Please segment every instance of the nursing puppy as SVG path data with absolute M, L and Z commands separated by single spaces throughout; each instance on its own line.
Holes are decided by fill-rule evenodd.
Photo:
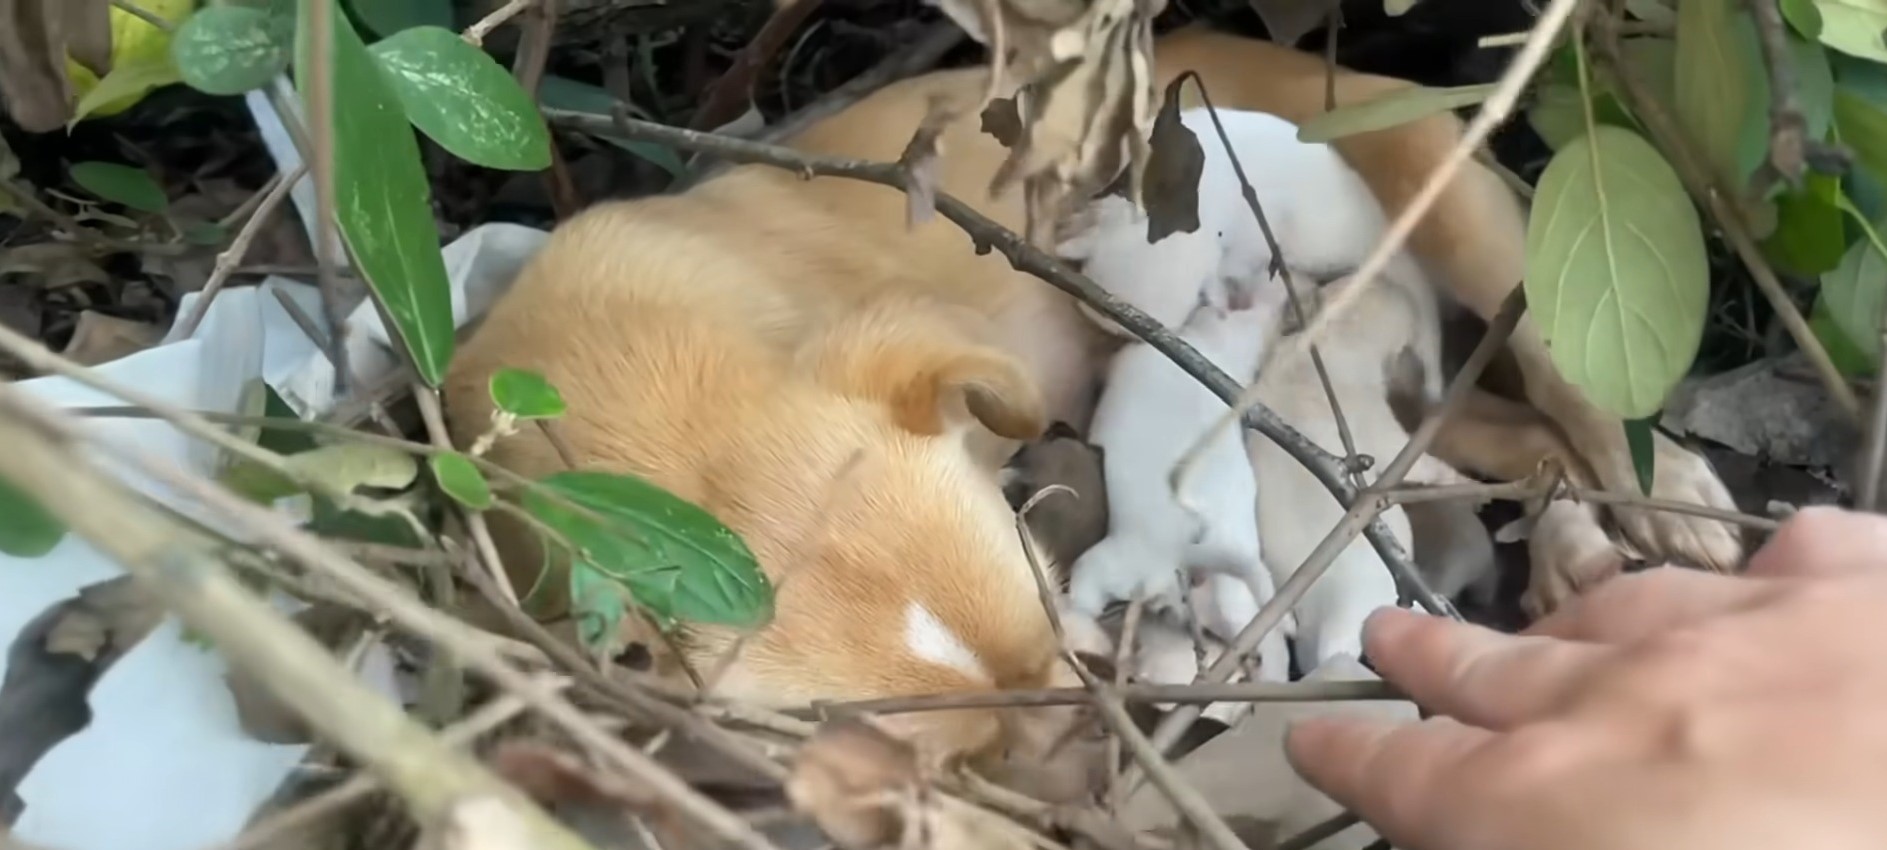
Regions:
M 1330 337 L 1342 344 L 1322 346 L 1323 361 L 1358 453 L 1372 457 L 1381 469 L 1409 440 L 1389 403 L 1388 381 L 1398 359 L 1409 349 L 1425 350 L 1437 329 L 1419 319 L 1431 313 L 1415 303 L 1431 294 L 1423 283 L 1403 278 L 1414 270 L 1404 265 L 1393 277 L 1367 290 L 1335 321 Z M 1298 664 L 1305 674 L 1339 654 L 1362 658 L 1361 625 L 1371 611 L 1397 602 L 1395 581 L 1369 542 L 1359 536 L 1351 540 L 1295 608 Z M 1266 561 L 1277 584 L 1287 582 L 1320 541 L 1343 518 L 1344 508 L 1311 474 L 1272 441 L 1254 432 L 1246 437 L 1261 492 L 1256 519 L 1266 543 Z M 1308 357 L 1276 360 L 1259 379 L 1260 399 L 1312 442 L 1337 455 L 1344 449 L 1323 387 Z M 1458 484 L 1468 479 L 1434 457 L 1423 454 L 1406 478 L 1412 484 Z M 1408 515 L 1398 505 L 1380 516 L 1405 552 L 1412 546 Z M 1353 279 L 1345 278 L 1327 285 L 1332 297 Z M 1295 280 L 1295 284 L 1310 291 L 1310 281 Z
M 1273 594 L 1252 512 L 1259 496 L 1242 441 L 1235 429 L 1226 429 L 1209 441 L 1194 471 L 1175 494 L 1170 477 L 1183 454 L 1225 411 L 1225 403 L 1150 345 L 1134 341 L 1114 356 L 1089 437 L 1109 458 L 1103 471 L 1109 496 L 1109 534 L 1075 562 L 1069 591 L 1073 608 L 1094 615 L 1110 601 L 1144 597 L 1153 613 L 1178 613 L 1184 604 L 1183 588 L 1211 573 L 1226 573 L 1245 581 L 1261 603 Z M 1278 323 L 1286 295 L 1283 285 L 1227 281 L 1207 286 L 1208 299 L 1178 329 L 1179 336 L 1233 377 L 1254 375 Z M 1283 656 L 1265 659 L 1267 666 L 1288 664 Z

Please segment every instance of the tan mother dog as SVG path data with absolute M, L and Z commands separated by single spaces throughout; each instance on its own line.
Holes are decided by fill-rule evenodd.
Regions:
M 968 237 L 942 218 L 907 232 L 904 197 L 887 188 L 841 179 L 808 180 L 768 167 L 740 167 L 677 196 L 598 205 L 561 226 L 457 357 L 447 387 L 453 431 L 467 442 L 488 427 L 487 377 L 501 365 L 541 370 L 569 399 L 568 439 L 583 467 L 639 474 L 706 508 L 743 536 L 779 588 L 776 619 L 746 643 L 717 686 L 721 695 L 777 705 L 946 691 L 1036 687 L 1068 682 L 996 476 L 1002 459 L 1054 419 L 1085 424 L 1107 345 L 1067 297 L 991 255 L 977 256 Z M 1516 200 L 1494 175 L 1471 164 L 1414 236 L 1413 253 L 1470 309 L 1489 317 L 1523 273 L 1524 225 Z M 1164 37 L 1156 48 L 1161 84 L 1189 68 L 1202 74 L 1217 104 L 1304 120 L 1322 110 L 1325 72 L 1317 56 L 1195 28 Z M 980 68 L 936 73 L 891 86 L 816 126 L 792 143 L 803 150 L 886 161 L 897 158 L 935 93 L 974 94 L 985 82 Z M 1513 342 L 1532 404 L 1552 420 L 1607 487 L 1633 486 L 1620 422 L 1594 408 L 1553 372 L 1538 331 L 1525 324 Z M 1336 143 L 1393 215 L 1459 137 L 1458 121 L 1443 115 Z M 899 730 L 945 756 L 979 757 L 1042 745 L 1067 719 L 1066 714 L 968 712 L 896 715 Z M 969 117 L 944 136 L 941 186 L 1012 228 L 1023 224 L 1019 200 L 988 201 L 984 189 L 1006 152 Z M 1644 550 L 1708 566 L 1738 560 L 1739 541 L 1707 520 L 1633 513 L 1621 525 Z M 1727 507 L 1728 496 L 1700 459 L 1661 442 L 1657 496 Z M 1460 440 L 1449 461 L 1462 468 L 1525 476 L 1553 443 Z M 500 441 L 493 459 L 534 477 L 563 468 L 552 448 L 532 433 Z M 539 562 L 531 535 L 500 527 L 516 584 L 530 586 Z M 700 628 L 680 637 L 696 668 L 711 669 L 736 636 Z M 1407 83 L 1346 72 L 1336 80 L 1339 101 L 1356 102 Z M 1517 445 L 1545 446 L 1516 457 Z

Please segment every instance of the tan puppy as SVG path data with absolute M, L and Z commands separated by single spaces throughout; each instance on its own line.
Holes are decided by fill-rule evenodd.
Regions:
M 908 232 L 901 192 L 842 179 L 810 179 L 763 167 L 742 167 L 675 197 L 599 205 L 562 225 L 461 351 L 446 386 L 452 431 L 467 443 L 488 427 L 487 378 L 499 366 L 537 369 L 563 390 L 571 408 L 564 429 L 581 467 L 640 474 L 707 509 L 745 538 L 779 589 L 775 620 L 746 643 L 717 686 L 725 696 L 772 704 L 1067 683 L 996 473 L 1015 446 L 1058 418 L 1084 431 L 1105 342 L 1067 298 L 993 255 L 977 256 L 969 237 L 941 218 Z M 1495 176 L 1472 166 L 1415 238 L 1415 253 L 1471 307 L 1486 316 L 1518 279 L 1524 245 L 1516 204 Z M 1163 39 L 1158 66 L 1164 80 L 1188 68 L 1202 72 L 1217 102 L 1302 120 L 1322 107 L 1323 69 L 1317 57 L 1233 36 L 1191 30 Z M 981 69 L 937 73 L 899 83 L 812 127 L 793 143 L 805 150 L 885 161 L 897 158 L 934 95 L 974 98 L 986 81 Z M 896 728 L 949 758 L 1028 749 L 1058 737 L 1070 711 L 966 712 L 894 715 Z M 1453 118 L 1440 117 L 1346 140 L 1338 146 L 1394 213 L 1459 134 Z M 1576 436 L 1573 444 L 1629 482 L 1630 467 L 1616 421 L 1598 414 L 1553 374 L 1531 330 L 1518 348 L 1535 401 Z M 1012 228 L 1022 224 L 1019 200 L 988 201 L 983 192 L 1005 152 L 970 116 L 943 133 L 939 185 Z M 1735 557 L 1686 518 L 1658 517 L 1636 527 L 1657 548 L 1707 562 Z M 493 459 L 532 477 L 562 469 L 555 452 L 533 432 L 499 441 Z M 518 586 L 532 585 L 539 561 L 532 533 L 500 522 L 503 554 Z M 709 671 L 737 637 L 723 629 L 693 628 L 678 637 L 691 662 Z M 1659 481 L 1695 488 L 1716 484 L 1693 456 L 1661 446 Z M 1336 88 L 1346 103 L 1405 84 L 1385 79 L 1343 73 Z M 1658 495 L 1700 500 L 1666 486 Z

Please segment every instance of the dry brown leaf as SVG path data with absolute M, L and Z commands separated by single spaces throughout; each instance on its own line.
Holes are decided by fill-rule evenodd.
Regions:
M 0 278 L 16 276 L 25 282 L 43 289 L 55 289 L 84 284 L 109 284 L 112 277 L 94 262 L 87 249 L 79 244 L 67 242 L 39 242 L 0 249 Z
M 905 809 L 908 796 L 915 795 L 923 781 L 915 748 L 861 718 L 844 718 L 824 723 L 800 751 L 784 788 L 794 807 L 810 815 L 838 845 L 853 850 L 890 846 L 900 839 L 906 827 Z
M 1199 187 L 1205 160 L 1201 144 L 1196 135 L 1181 121 L 1180 92 L 1187 79 L 1182 77 L 1168 85 L 1151 133 L 1143 189 L 1143 205 L 1148 218 L 1147 242 L 1153 244 L 1175 233 L 1194 233 L 1201 225 L 1198 211 Z
M 102 79 L 112 68 L 111 0 L 54 0 L 65 14 L 66 51 L 74 61 L 90 70 Z
M 1023 131 L 1022 122 L 1015 97 L 1001 97 L 990 100 L 981 113 L 981 131 L 990 135 L 1006 148 L 1013 147 L 1020 139 Z
M 88 6 L 110 9 L 106 0 L 0 0 L 0 94 L 10 115 L 26 131 L 40 134 L 63 128 L 72 114 L 73 88 L 65 72 L 67 49 L 76 45 L 96 61 L 97 32 L 75 33 L 75 24 L 89 27 L 97 16 Z M 110 27 L 108 17 L 103 19 L 105 43 L 109 52 Z
M 1248 0 L 1250 6 L 1263 22 L 1271 40 L 1289 46 L 1295 46 L 1303 37 L 1323 24 L 1340 6 L 1340 0 Z
M 303 744 L 313 742 L 313 731 L 298 712 L 283 705 L 252 677 L 232 668 L 225 676 L 225 683 L 235 703 L 239 723 L 245 732 L 257 740 L 275 744 Z M 338 656 L 349 651 L 370 624 L 368 617 L 357 610 L 329 603 L 317 603 L 297 613 L 291 618 L 325 648 Z
M 576 756 L 533 741 L 514 739 L 500 743 L 490 757 L 491 768 L 598 847 L 641 846 L 638 826 L 645 827 L 664 848 L 717 847 L 720 842 L 691 825 L 671 804 L 645 789 L 593 769 Z
M 88 310 L 81 312 L 71 339 L 62 351 L 62 355 L 84 366 L 94 366 L 142 351 L 158 343 L 163 337 L 163 329 L 151 324 L 133 321 Z

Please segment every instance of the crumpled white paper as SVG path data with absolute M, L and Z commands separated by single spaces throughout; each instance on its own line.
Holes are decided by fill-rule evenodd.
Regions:
M 308 748 L 261 743 L 243 734 L 223 678 L 226 663 L 214 652 L 183 642 L 180 624 L 172 618 L 108 670 L 91 694 L 92 724 L 48 752 L 17 790 L 27 807 L 12 830 L 19 839 L 54 850 L 197 850 L 229 839 L 288 775 Z M 315 287 L 273 276 L 257 287 L 225 290 L 215 298 L 200 328 L 187 340 L 174 329 L 157 347 L 97 367 L 102 375 L 187 409 L 237 413 L 246 384 L 262 378 L 305 418 L 332 408 L 334 368 L 278 302 L 275 290 L 293 299 L 324 333 L 328 332 Z M 73 536 L 38 560 L 0 557 L 0 639 L 9 644 L 27 622 L 81 587 L 122 573 L 116 563 Z M 536 229 L 508 224 L 489 224 L 469 231 L 444 249 L 458 327 L 483 313 L 548 235 Z M 216 451 L 156 419 L 97 418 L 85 424 L 108 440 L 121 441 L 205 476 L 214 472 Z M 348 317 L 351 364 L 362 382 L 371 382 L 398 367 L 385 329 L 369 302 Z M 119 405 L 122 401 L 54 376 L 21 382 L 17 385 L 61 407 Z M 385 694 L 398 698 L 390 655 L 378 647 L 367 655 L 362 674 Z M 187 509 L 150 482 L 135 479 L 132 486 Z M 272 110 L 256 110 L 266 138 Z M 285 171 L 297 166 L 271 145 Z M 186 296 L 178 315 L 187 315 L 196 296 Z

